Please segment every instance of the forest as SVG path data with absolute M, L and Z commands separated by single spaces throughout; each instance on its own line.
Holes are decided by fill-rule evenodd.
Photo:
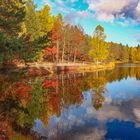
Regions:
M 104 63 L 120 61 L 123 62 L 140 62 L 140 45 L 131 47 L 130 46 L 112 42 L 106 42 L 107 35 L 105 33 L 105 29 L 100 25 L 96 26 L 92 36 L 86 34 L 83 28 L 79 25 L 74 25 L 66 23 L 61 13 L 56 16 L 52 16 L 49 5 L 45 5 L 41 10 L 37 10 L 37 6 L 35 5 L 33 0 L 24 1 L 22 0 L 14 0 L 10 1 L 6 0 L 0 0 L 0 64 L 11 64 L 18 61 L 25 62 L 46 62 L 59 63 L 74 62 L 72 63 L 79 62 L 85 62 Z

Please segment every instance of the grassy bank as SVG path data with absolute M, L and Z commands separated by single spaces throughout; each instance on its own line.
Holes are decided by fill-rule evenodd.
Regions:
M 113 62 L 111 62 L 107 64 L 102 64 L 98 65 L 91 63 L 92 64 L 80 63 L 61 63 L 57 64 L 51 63 L 43 63 L 29 64 L 28 67 L 28 74 L 31 75 L 41 75 L 46 74 L 45 71 L 47 71 L 47 74 L 59 73 L 64 72 L 68 72 L 68 73 L 72 71 L 74 72 L 72 73 L 81 72 L 92 72 L 97 70 L 101 70 L 112 69 L 115 67 L 115 63 Z
M 53 74 L 58 72 L 62 73 L 60 72 L 66 72 L 73 71 L 73 73 L 76 72 L 90 72 L 98 70 L 113 69 L 115 67 L 115 63 L 113 62 L 106 64 L 101 64 L 97 65 L 92 63 L 88 64 L 90 63 L 61 63 L 57 64 L 51 63 L 41 62 L 37 62 L 35 63 L 31 63 L 16 65 L 12 67 L 13 66 L 8 66 L 1 70 L 4 70 L 2 71 L 13 72 L 25 73 L 27 75 L 31 76 L 42 75 Z
M 78 70 L 83 71 L 81 70 L 88 71 L 100 70 L 104 69 L 102 70 L 107 69 L 114 68 L 115 67 L 115 63 L 111 62 L 107 64 L 105 64 L 95 65 L 95 64 L 83 66 L 79 67 Z

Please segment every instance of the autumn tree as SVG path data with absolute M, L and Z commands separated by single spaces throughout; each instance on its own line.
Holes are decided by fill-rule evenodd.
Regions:
M 75 62 L 80 53 L 80 51 L 82 47 L 84 44 L 84 32 L 82 28 L 83 27 L 78 26 L 74 25 L 76 26 L 70 25 L 72 26 L 68 25 L 67 26 L 67 33 L 66 37 L 67 43 L 67 56 L 68 54 L 67 59 L 69 61 Z
M 102 61 L 106 59 L 108 55 L 108 47 L 109 47 L 107 43 L 105 42 L 106 36 L 104 32 L 104 28 L 102 26 L 98 25 L 95 30 L 94 33 L 92 40 L 91 39 L 92 46 L 91 51 L 90 49 L 89 54 L 96 62 L 98 65 L 98 61 Z
M 69 39 L 70 35 L 69 37 L 70 33 L 70 25 L 68 24 L 66 25 L 64 25 L 62 29 L 62 37 L 63 35 L 62 44 L 62 56 L 61 61 L 63 64 L 65 57 L 65 55 L 66 53 L 68 58 L 68 51 L 69 43 Z M 67 48 L 66 49 L 66 47 L 67 47 Z
M 61 14 L 58 14 L 54 19 L 54 25 L 52 29 L 52 43 L 53 47 L 56 47 L 56 61 L 58 64 L 59 60 L 59 55 L 60 51 L 59 53 L 60 47 L 60 40 L 62 37 L 62 31 L 63 23 L 63 19 Z
M 137 48 L 132 48 L 132 46 L 129 50 L 129 59 L 131 62 L 135 62 L 136 60 Z
M 119 61 L 128 62 L 129 60 L 129 56 L 130 58 L 129 53 L 129 48 L 131 48 L 127 45 L 124 45 L 120 43 L 108 42 L 109 46 L 109 52 L 108 61 Z
M 122 59 L 124 62 L 128 62 L 129 60 L 129 48 L 127 44 L 126 46 L 122 46 Z
M 74 27 L 74 31 L 73 35 L 74 33 L 73 38 L 74 48 L 73 52 L 74 50 L 74 56 L 73 60 L 75 63 L 78 52 L 83 44 L 82 44 L 84 39 L 84 35 L 83 30 L 80 26 L 76 26 Z
M 46 59 L 46 52 L 47 51 L 43 50 L 51 46 L 51 33 L 53 26 L 54 22 L 53 21 L 53 17 L 50 12 L 50 7 L 47 5 L 43 6 L 45 7 L 39 11 L 36 11 L 36 7 L 33 2 L 32 0 L 29 0 L 26 5 L 27 14 L 26 15 L 25 22 L 27 30 L 27 32 L 29 35 L 30 33 L 33 40 L 34 49 L 33 50 L 34 54 L 33 59 L 35 61 L 43 61 L 45 56 Z
M 40 26 L 39 19 L 37 16 L 36 11 L 36 7 L 33 2 L 32 0 L 28 0 L 26 3 L 26 11 L 25 22 L 26 32 L 31 34 L 32 38 L 35 39 L 39 37 L 40 30 Z
M 89 52 L 92 47 L 92 45 L 91 41 L 92 37 L 86 34 L 85 36 L 84 34 L 84 40 L 83 44 L 81 48 L 81 52 L 83 56 L 83 60 L 86 61 L 90 61 Z
M 73 43 L 72 45 L 73 33 L 73 29 L 72 28 L 74 27 L 69 24 L 65 26 L 66 30 L 65 28 L 65 34 L 66 48 L 66 60 L 69 61 L 67 62 L 72 61 L 72 51 Z
M 42 36 L 46 35 L 46 34 L 52 30 L 54 24 L 53 19 L 53 17 L 50 12 L 50 7 L 47 5 L 45 5 L 43 9 L 37 12 L 37 16 L 39 19 L 40 28 L 40 32 L 39 35 Z
M 140 45 L 137 46 L 137 47 L 136 60 L 136 61 L 140 61 Z

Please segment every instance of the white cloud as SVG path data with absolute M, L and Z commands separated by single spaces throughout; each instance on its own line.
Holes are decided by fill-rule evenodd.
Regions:
M 138 108 L 134 108 L 134 110 L 133 111 L 137 121 L 136 126 L 137 127 L 139 128 L 140 126 L 140 109 Z
M 139 12 L 140 12 L 140 2 L 139 2 L 136 8 L 136 11 Z
M 140 109 L 138 108 L 134 108 L 134 110 L 133 111 L 138 121 L 140 122 Z
M 114 22 L 114 21 L 119 19 L 124 20 L 125 23 L 127 19 L 135 20 L 136 22 L 140 21 L 140 0 L 115 0 L 117 1 L 111 0 L 85 0 L 89 5 L 89 10 L 93 11 L 94 13 L 95 11 L 95 15 L 96 19 L 109 22 Z
M 100 12 L 101 11 L 106 13 L 110 13 L 121 12 L 122 8 L 128 4 L 130 0 L 118 0 L 114 2 L 114 0 L 99 0 L 101 1 L 96 1 L 95 3 L 95 1 L 90 3 L 89 6 L 89 7 L 91 10 L 95 10 L 96 12 Z
M 85 0 L 81 1 L 81 7 L 86 3 L 88 4 L 88 8 L 85 10 L 81 10 L 73 7 L 73 5 L 77 0 L 68 0 L 64 1 L 56 0 L 54 2 L 47 0 L 42 0 L 44 3 L 50 5 L 51 9 L 53 9 L 53 11 L 61 12 L 62 13 L 66 16 L 65 19 L 71 23 L 74 23 L 80 19 L 84 19 L 84 18 L 89 16 L 90 15 L 91 17 L 96 19 L 100 21 L 108 22 L 112 23 L 114 22 L 122 26 L 134 25 L 140 23 L 140 0 L 99 0 Z
M 72 139 L 77 140 L 103 140 L 106 133 L 107 133 L 106 130 L 102 129 L 101 130 L 96 128 L 91 128 L 90 131 L 90 133 L 81 133 L 79 136 L 79 134 L 74 136 L 74 138 Z
M 89 11 L 85 11 L 87 10 L 83 11 L 79 11 L 78 10 L 77 15 L 82 18 L 86 18 L 90 16 L 90 15 Z
M 140 22 L 140 2 L 139 2 L 136 8 L 136 15 Z
M 96 12 L 95 17 L 100 21 L 111 22 L 112 24 L 115 18 L 114 15 L 105 13 L 97 13 Z
M 64 17 L 65 22 L 68 23 L 75 24 L 80 23 L 81 18 L 82 19 L 85 19 L 89 17 L 90 16 L 91 16 L 90 12 L 87 10 L 83 11 L 74 11 L 68 14 Z

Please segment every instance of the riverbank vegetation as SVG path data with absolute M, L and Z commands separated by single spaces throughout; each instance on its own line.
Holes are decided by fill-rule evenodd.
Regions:
M 29 0 L 25 2 L 21 0 L 14 0 L 10 1 L 1 0 L 0 3 L 0 63 L 1 65 L 21 63 L 34 62 L 68 63 L 68 62 L 77 63 L 75 62 L 85 63 L 89 62 L 97 64 L 100 63 L 106 63 L 119 61 L 120 62 L 140 62 L 140 46 L 131 47 L 127 45 L 124 45 L 112 42 L 106 42 L 107 35 L 106 35 L 103 27 L 99 25 L 95 28 L 92 36 L 86 34 L 83 29 L 80 25 L 75 25 L 67 24 L 64 20 L 63 16 L 59 13 L 57 16 L 53 16 L 50 11 L 50 6 L 46 5 L 40 10 L 36 10 L 36 6 L 32 0 Z

